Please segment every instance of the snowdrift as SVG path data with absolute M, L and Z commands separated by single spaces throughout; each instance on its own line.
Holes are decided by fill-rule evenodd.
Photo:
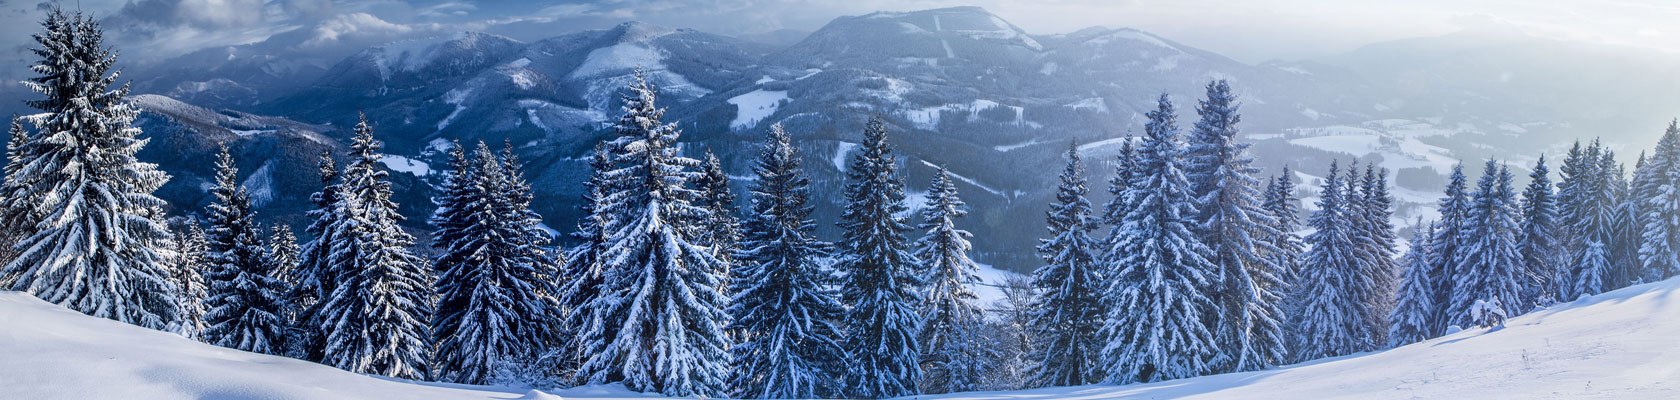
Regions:
M 921 398 L 946 399 L 1341 399 L 1680 399 L 1680 278 L 1634 286 L 1512 318 L 1502 330 L 1473 329 L 1395 349 L 1320 360 L 1263 371 L 1218 375 L 1141 385 L 1113 386 L 1097 385 L 1004 392 L 976 392 Z
M 941 399 L 1253 399 L 1570 398 L 1636 399 L 1680 398 L 1680 279 L 1631 287 L 1513 318 L 1503 330 L 1474 329 L 1387 351 L 1322 360 L 1264 371 L 1220 375 L 1142 385 L 1114 386 L 1098 385 L 1003 392 L 979 392 L 921 397 Z M 132 399 L 520 399 L 645 397 L 614 386 L 587 387 L 548 393 L 509 388 L 414 383 L 355 374 L 304 361 L 224 349 L 164 333 L 82 315 L 16 292 L 0 292 L 0 398 L 35 399 L 127 398 Z
M 616 386 L 585 387 L 551 394 L 523 389 L 420 383 L 361 375 L 310 362 L 227 349 L 198 342 L 175 335 L 88 316 L 39 300 L 24 293 L 0 291 L 0 399 L 384 399 L 557 399 L 563 397 L 643 397 Z

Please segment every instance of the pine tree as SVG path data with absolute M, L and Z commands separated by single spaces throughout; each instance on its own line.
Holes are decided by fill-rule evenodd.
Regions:
M 206 233 L 207 245 L 209 296 L 205 302 L 203 339 L 208 343 L 230 348 L 265 354 L 284 354 L 286 350 L 287 321 L 286 284 L 272 276 L 273 264 L 258 232 L 248 192 L 239 182 L 234 161 L 224 145 L 218 155 L 216 185 L 211 191 L 216 200 L 206 209 L 210 229 Z
M 1432 311 L 1433 289 L 1432 283 L 1435 278 L 1430 276 L 1431 268 L 1428 242 L 1433 235 L 1434 228 L 1422 229 L 1421 218 L 1414 226 L 1414 232 L 1409 241 L 1409 249 L 1401 261 L 1401 277 L 1395 305 L 1389 317 L 1388 338 L 1387 346 L 1391 348 L 1418 342 L 1434 337 L 1430 321 Z
M 562 359 L 559 373 L 574 375 L 589 356 L 582 351 L 585 339 L 596 337 L 614 337 L 618 326 L 603 323 L 600 312 L 607 303 L 594 301 L 604 294 L 600 289 L 605 277 L 604 266 L 601 255 L 605 250 L 607 239 L 605 230 L 609 217 L 603 203 L 612 187 L 606 176 L 612 169 L 611 154 L 606 143 L 595 146 L 590 163 L 592 173 L 584 185 L 584 195 L 579 207 L 582 215 L 570 237 L 579 244 L 568 250 L 560 274 L 560 292 L 557 297 L 563 312 L 562 329 L 569 337 L 562 338 L 565 344 L 548 356 Z
M 1572 260 L 1580 261 L 1596 258 L 1585 253 L 1591 243 L 1597 242 L 1603 254 L 1597 256 L 1605 259 L 1609 269 L 1597 271 L 1589 271 L 1590 264 L 1572 263 L 1567 276 L 1560 281 L 1578 283 L 1586 280 L 1585 274 L 1591 273 L 1597 275 L 1592 280 L 1599 283 L 1595 286 L 1601 291 L 1616 288 L 1618 267 L 1615 251 L 1615 230 L 1613 226 L 1616 208 L 1614 201 L 1616 186 L 1609 178 L 1616 173 L 1605 170 L 1614 163 L 1605 163 L 1606 157 L 1614 157 L 1596 140 L 1582 150 L 1572 150 L 1565 160 L 1562 170 L 1564 176 L 1559 189 L 1560 208 L 1563 216 L 1564 226 L 1570 227 L 1568 247 Z M 1577 284 L 1567 286 L 1570 292 L 1561 294 L 1563 299 L 1572 299 L 1586 293 L 1575 291 L 1583 286 Z
M 734 372 L 732 378 L 733 395 L 739 398 L 814 398 L 846 395 L 837 388 L 847 363 L 837 323 L 845 312 L 832 288 L 832 276 L 816 259 L 827 253 L 829 245 L 817 240 L 809 202 L 810 182 L 788 134 L 777 124 L 771 126 L 768 144 L 763 148 L 755 166 L 756 185 L 750 193 L 751 212 L 745 220 L 737 273 L 732 279 L 734 328 L 743 339 L 732 348 Z
M 1556 208 L 1556 196 L 1553 191 L 1548 167 L 1542 154 L 1529 176 L 1530 183 L 1523 192 L 1521 205 L 1522 225 L 1519 247 L 1523 262 L 1526 267 L 1524 279 L 1525 289 L 1521 304 L 1534 305 L 1548 305 L 1556 300 L 1558 283 L 1554 278 L 1563 265 L 1558 216 Z
M 985 339 L 980 337 L 984 315 L 970 286 L 979 282 L 978 267 L 968 256 L 970 232 L 955 227 L 957 219 L 967 215 L 966 205 L 958 197 L 955 182 L 945 169 L 939 167 L 929 188 L 927 207 L 921 211 L 923 236 L 917 254 L 925 269 L 924 282 L 923 322 L 918 338 L 922 347 L 923 393 L 943 393 L 978 390 L 987 361 Z
M 373 132 L 364 115 L 355 128 L 351 159 L 340 177 L 335 212 L 339 218 L 333 228 L 330 263 L 336 271 L 327 275 L 337 278 L 335 289 L 320 300 L 320 320 L 324 342 L 323 363 L 349 371 L 408 379 L 422 379 L 428 376 L 428 324 L 432 311 L 429 300 L 431 289 L 425 260 L 410 252 L 414 239 L 399 226 L 404 217 L 398 214 L 387 172 L 380 168 L 380 143 L 373 138 Z
M 1101 356 L 1108 368 L 1106 380 L 1113 383 L 1153 382 L 1201 375 L 1210 371 L 1207 361 L 1217 346 L 1216 335 L 1209 325 L 1220 310 L 1212 301 L 1213 285 L 1219 283 L 1218 266 L 1203 256 L 1211 253 L 1193 232 L 1198 211 L 1191 187 L 1184 174 L 1183 146 L 1178 136 L 1173 104 L 1165 93 L 1158 98 L 1158 109 L 1147 114 L 1146 134 L 1138 155 L 1138 174 L 1125 195 L 1131 208 L 1122 220 L 1120 235 L 1109 252 L 1114 275 L 1108 279 L 1105 301 L 1108 317 L 1101 333 L 1107 341 Z
M 661 122 L 664 110 L 655 106 L 655 90 L 638 70 L 624 99 L 624 114 L 614 127 L 618 134 L 613 169 L 605 173 L 611 190 L 602 201 L 607 218 L 605 250 L 600 256 L 605 274 L 600 296 L 592 300 L 601 324 L 619 327 L 611 337 L 594 328 L 586 333 L 582 349 L 588 357 L 578 375 L 591 383 L 620 381 L 631 390 L 660 393 L 671 396 L 722 396 L 725 392 L 728 364 L 726 298 L 720 293 L 722 262 L 712 255 L 712 250 L 692 237 L 708 213 L 690 202 L 700 194 L 692 185 L 699 175 L 699 161 L 679 155 L 676 144 L 679 134 L 674 125 Z
M 1579 272 L 1575 275 L 1571 292 L 1580 297 L 1596 295 L 1605 291 L 1604 277 L 1612 267 L 1607 257 L 1603 244 L 1597 241 L 1589 241 L 1575 263 Z
M 1470 217 L 1470 202 L 1466 177 L 1461 163 L 1453 167 L 1445 192 L 1444 197 L 1440 199 L 1438 207 L 1441 217 L 1429 244 L 1431 248 L 1429 253 L 1431 269 L 1429 276 L 1434 277 L 1434 297 L 1430 303 L 1433 308 L 1431 319 L 1432 336 L 1438 336 L 1445 333 L 1451 324 L 1449 311 L 1454 289 L 1454 282 L 1450 277 L 1457 276 L 1456 261 L 1459 256 L 1459 238 L 1466 222 Z
M 1653 157 L 1636 170 L 1635 183 L 1629 202 L 1635 205 L 1635 212 L 1640 214 L 1639 223 L 1641 227 L 1640 247 L 1638 253 L 1642 268 L 1642 277 L 1650 281 L 1666 279 L 1680 273 L 1680 126 L 1672 120 L 1667 130 L 1659 141 Z
M 270 233 L 267 241 L 274 277 L 280 279 L 290 287 L 296 283 L 295 270 L 301 252 L 295 235 L 289 226 L 282 224 L 276 224 L 270 228 Z
M 848 168 L 845 191 L 846 206 L 840 225 L 844 233 L 837 267 L 842 276 L 842 303 L 851 306 L 846 315 L 845 346 L 852 362 L 845 379 L 848 398 L 883 398 L 918 394 L 918 383 L 921 379 L 919 345 L 915 333 L 923 321 L 916 309 L 921 300 L 917 289 L 922 285 L 916 273 L 917 260 L 911 252 L 905 236 L 909 228 L 902 214 L 906 212 L 903 184 L 896 172 L 896 160 L 888 143 L 886 129 L 881 119 L 873 118 L 866 124 L 862 149 Z
M 182 220 L 174 236 L 174 258 L 171 264 L 177 289 L 177 301 L 181 308 L 179 322 L 176 326 L 175 332 L 187 338 L 198 339 L 206 327 L 204 317 L 206 312 L 205 302 L 209 295 L 204 275 L 210 263 L 206 256 L 208 245 L 204 232 L 194 220 Z
M 29 182 L 30 177 L 21 173 L 23 169 L 32 158 L 28 156 L 30 143 L 30 132 L 24 128 L 21 118 L 14 116 L 11 121 L 7 146 L 7 162 L 3 170 L 5 180 L 0 183 L 0 243 L 15 244 L 22 240 L 38 221 L 38 217 L 27 194 L 33 183 Z M 0 245 L 0 267 L 9 264 L 16 256 L 19 249 L 12 245 Z M 0 288 L 10 288 L 17 277 L 13 275 L 0 274 Z
M 1300 259 L 1303 249 L 1301 238 L 1296 232 L 1299 228 L 1298 215 L 1298 201 L 1295 197 L 1295 184 L 1292 178 L 1293 174 L 1289 168 L 1285 167 L 1280 175 L 1268 182 L 1262 206 L 1272 217 L 1274 236 L 1269 238 L 1275 251 L 1268 255 L 1273 264 L 1278 266 L 1283 275 L 1281 279 L 1284 285 L 1279 292 L 1286 295 L 1283 303 L 1284 315 L 1292 315 L 1294 310 L 1298 308 L 1294 296 L 1287 296 L 1297 284 L 1301 266 Z M 1286 324 L 1286 328 L 1294 328 Z
M 1294 288 L 1299 307 L 1294 313 L 1292 323 L 1298 331 L 1292 340 L 1292 353 L 1297 361 L 1346 355 L 1371 347 L 1368 335 L 1363 334 L 1364 325 L 1362 304 L 1353 289 L 1364 262 L 1352 238 L 1351 213 L 1346 204 L 1343 180 L 1336 164 L 1332 163 L 1329 174 L 1325 178 L 1316 210 L 1308 220 L 1308 225 L 1315 230 L 1304 239 L 1308 249 L 1302 259 L 1298 286 Z
M 1631 194 L 1625 167 L 1615 160 L 1613 151 L 1606 147 L 1600 160 L 1604 184 L 1608 186 L 1604 200 L 1610 222 L 1605 226 L 1606 244 L 1613 271 L 1611 278 L 1612 289 L 1624 287 L 1637 283 L 1643 274 L 1639 255 L 1642 239 L 1643 224 L 1637 203 L 1628 200 Z
M 1219 287 L 1211 296 L 1219 315 L 1215 330 L 1217 345 L 1211 367 L 1216 371 L 1244 371 L 1264 368 L 1282 361 L 1285 353 L 1280 305 L 1284 271 L 1267 256 L 1277 251 L 1267 239 L 1275 236 L 1273 216 L 1263 209 L 1259 181 L 1255 176 L 1259 172 L 1247 152 L 1248 144 L 1237 142 L 1239 115 L 1235 97 L 1225 79 L 1207 84 L 1207 99 L 1200 101 L 1196 110 L 1200 116 L 1189 136 L 1184 174 L 1190 183 L 1193 197 L 1200 210 L 1193 230 L 1208 249 L 1207 257 L 1215 266 Z
M 1129 187 L 1137 169 L 1136 150 L 1133 138 L 1127 137 L 1122 143 L 1122 148 L 1114 164 L 1114 174 L 1109 180 L 1108 192 L 1112 197 L 1104 206 L 1101 223 L 1113 227 L 1118 226 L 1126 211 L 1130 209 L 1125 203 L 1125 196 L 1122 195 Z M 1114 236 L 1111 231 L 1110 237 Z
M 1103 278 L 1101 274 L 1102 263 L 1097 252 L 1100 244 L 1088 234 L 1095 224 L 1091 215 L 1091 206 L 1087 199 L 1087 178 L 1076 146 L 1071 144 L 1066 154 L 1068 162 L 1060 176 L 1056 199 L 1046 217 L 1046 223 L 1050 238 L 1042 240 L 1037 249 L 1045 263 L 1034 271 L 1032 286 L 1037 289 L 1038 296 L 1031 311 L 1030 336 L 1037 339 L 1029 348 L 1039 364 L 1029 386 L 1070 386 L 1094 383 L 1103 377 L 1098 362 L 1105 342 L 1100 335 L 1105 311 L 1102 307 Z
M 735 213 L 735 197 L 730 188 L 730 180 L 720 161 L 709 149 L 702 162 L 702 174 L 695 179 L 695 186 L 700 192 L 700 196 L 695 200 L 695 205 L 706 210 L 706 216 L 698 228 L 697 236 L 700 243 L 713 248 L 713 252 L 726 268 L 720 272 L 720 276 L 728 276 L 728 267 L 732 259 L 736 244 L 740 240 L 739 223 Z
M 557 311 L 549 296 L 556 291 L 544 272 L 548 264 L 542 247 L 548 241 L 546 234 L 525 224 L 535 216 L 528 210 L 529 189 L 521 186 L 517 166 L 505 164 L 481 141 L 470 163 L 459 145 L 451 151 L 453 174 L 447 179 L 444 194 L 436 201 L 438 208 L 431 221 L 438 228 L 433 246 L 439 251 L 433 265 L 437 273 L 436 288 L 438 303 L 431 327 L 438 379 L 456 383 L 487 384 L 516 380 L 516 369 L 532 364 L 553 341 L 551 322 Z
M 1469 217 L 1465 222 L 1459 240 L 1455 274 L 1449 277 L 1454 283 L 1454 291 L 1449 308 L 1452 323 L 1459 326 L 1471 326 L 1476 324 L 1470 311 L 1475 302 L 1498 302 L 1509 312 L 1516 312 L 1522 291 L 1519 280 L 1525 270 L 1517 244 L 1521 229 L 1517 221 L 1518 209 L 1511 186 L 1512 178 L 1507 168 L 1491 159 L 1486 162 L 1484 172 L 1472 197 Z
M 325 152 L 319 156 L 318 169 L 322 189 L 310 196 L 315 208 L 305 214 L 314 219 L 305 231 L 315 237 L 301 248 L 297 264 L 290 275 L 290 282 L 293 288 L 288 303 L 297 311 L 292 321 L 293 335 L 289 340 L 296 355 L 303 359 L 321 361 L 324 356 L 324 328 L 328 325 L 323 313 L 321 300 L 336 291 L 342 271 L 331 259 L 335 244 L 339 243 L 336 229 L 342 216 L 337 208 L 340 195 L 339 173 L 331 154 Z
M 1368 333 L 1374 346 L 1387 343 L 1386 334 L 1398 284 L 1396 279 L 1399 275 L 1395 262 L 1396 253 L 1394 227 L 1390 219 L 1393 200 L 1388 193 L 1387 171 L 1378 169 L 1374 164 L 1368 164 L 1359 183 L 1358 196 L 1363 222 L 1355 225 L 1363 229 L 1361 236 L 1365 238 L 1367 259 L 1358 282 L 1366 283 L 1359 296 L 1362 300 Z M 1348 182 L 1354 182 L 1352 171 Z
M 138 161 L 134 155 L 148 143 L 131 124 L 139 112 L 125 100 L 129 87 L 116 85 L 115 56 L 103 43 L 103 33 L 96 19 L 78 13 L 69 15 L 54 6 L 43 23 L 44 31 L 33 36 L 39 47 L 31 50 L 41 59 L 30 67 L 39 75 L 23 83 L 45 98 L 26 102 L 43 113 L 33 117 L 38 133 L 29 137 L 23 165 L 7 180 L 29 184 L 21 193 L 13 193 L 13 207 L 28 207 L 7 213 L 30 215 L 35 223 L 20 233 L 13 249 L 20 252 L 0 269 L 0 282 L 10 282 L 8 289 L 28 292 L 41 299 L 87 314 L 159 330 L 177 322 L 176 288 L 159 254 L 170 235 L 161 218 L 164 202 L 151 194 L 170 178 L 152 164 Z

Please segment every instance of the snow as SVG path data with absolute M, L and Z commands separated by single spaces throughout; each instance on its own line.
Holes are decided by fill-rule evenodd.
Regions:
M 1006 193 L 1000 190 L 992 188 L 983 184 L 978 181 L 971 178 L 960 175 L 953 172 L 947 171 L 948 174 L 953 178 L 973 186 L 1000 197 L 1007 197 Z M 925 160 L 920 162 L 930 168 L 939 168 L 939 166 Z
M 428 164 L 422 161 L 416 160 L 404 156 L 387 154 L 381 156 L 380 161 L 388 168 L 394 171 L 407 173 L 413 175 L 422 177 L 430 174 L 431 170 Z
M 1036 128 L 1039 124 L 1024 119 L 1024 107 L 1002 105 L 994 101 L 983 99 L 977 99 L 967 103 L 950 103 L 937 106 L 914 109 L 908 109 L 904 111 L 904 117 L 921 129 L 932 130 L 936 129 L 940 121 L 941 115 L 943 111 L 968 112 L 968 121 L 975 121 L 979 119 L 979 111 L 1000 107 L 1009 107 L 1014 113 L 1013 120 L 1006 123 L 1018 126 L 1027 126 Z
M 230 132 L 234 133 L 239 136 L 246 137 L 261 135 L 271 134 L 277 131 L 273 129 L 247 130 L 230 129 Z
M 1039 140 L 1039 138 L 1033 138 L 1033 139 L 1023 142 L 1005 145 L 993 146 L 994 150 L 1001 152 L 1006 152 L 1038 144 L 1049 143 L 1044 141 Z
M 855 143 L 845 142 L 839 142 L 834 155 L 831 160 L 837 171 L 846 171 L 847 157 L 850 153 L 859 147 L 859 145 Z
M 1133 139 L 1130 137 L 1117 137 L 1079 145 L 1077 149 L 1081 152 L 1088 152 L 1094 149 L 1101 148 L 1113 145 L 1118 145 L 1123 144 L 1126 140 Z
M 587 78 L 610 73 L 614 73 L 639 66 L 649 70 L 665 70 L 663 63 L 664 56 L 655 50 L 642 45 L 631 43 L 619 43 L 613 45 L 592 50 L 581 65 L 574 69 L 570 75 L 573 78 Z
M 737 107 L 737 113 L 730 125 L 731 129 L 737 130 L 755 127 L 759 122 L 772 115 L 777 109 L 782 101 L 789 99 L 786 91 L 768 91 L 760 89 L 730 98 L 727 102 Z
M 1004 300 L 1002 288 L 1009 277 L 1023 277 L 1024 275 L 1010 271 L 998 269 L 992 265 L 977 263 L 978 268 L 977 273 L 980 281 L 968 286 L 976 295 L 977 299 L 974 303 L 984 309 L 991 309 L 993 305 L 999 303 Z
M 1105 113 L 1109 112 L 1109 109 L 1104 98 L 1100 97 L 1093 97 L 1083 99 L 1063 105 L 1066 107 L 1076 110 L 1089 109 L 1101 113 Z
M 1680 385 L 1679 348 L 1671 344 L 1680 331 L 1680 305 L 1671 301 L 1680 291 L 1680 280 L 1672 280 L 1635 286 L 1512 318 L 1504 329 L 1471 329 L 1415 344 L 1380 352 L 1358 354 L 1254 372 L 1226 374 L 1138 385 L 1094 385 L 1002 392 L 976 392 L 918 397 L 922 399 L 1268 399 L 1561 398 L 1643 399 L 1673 398 Z
M 437 131 L 443 131 L 466 107 L 464 104 L 466 98 L 472 93 L 471 89 L 464 89 L 459 88 L 448 91 L 443 97 L 444 102 L 455 106 L 454 110 L 437 124 Z

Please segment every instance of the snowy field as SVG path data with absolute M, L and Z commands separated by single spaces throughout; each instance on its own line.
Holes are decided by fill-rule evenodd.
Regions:
M 1518 317 L 1501 330 L 1471 330 L 1388 351 L 1350 356 L 1270 370 L 1128 386 L 1094 386 L 928 396 L 932 399 L 1362 399 L 1465 398 L 1680 399 L 1680 279 L 1676 280 L 1636 286 Z M 420 384 L 358 375 L 307 362 L 218 348 L 164 333 L 85 316 L 13 291 L 0 293 L 0 379 L 0 399 L 80 399 L 103 398 L 148 399 L 484 399 L 629 398 L 643 397 L 608 385 L 545 393 L 519 389 Z

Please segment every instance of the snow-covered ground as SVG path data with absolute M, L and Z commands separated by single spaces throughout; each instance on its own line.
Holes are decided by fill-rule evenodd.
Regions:
M 1118 386 L 1097 385 L 1002 392 L 981 392 L 928 396 L 923 399 L 1282 399 L 1543 398 L 1663 399 L 1680 397 L 1680 279 L 1636 286 L 1513 318 L 1505 329 L 1474 329 L 1392 350 L 1318 361 L 1265 371 L 1221 375 L 1142 385 Z M 645 397 L 614 386 L 593 386 L 545 393 L 521 389 L 414 383 L 354 374 L 308 362 L 219 348 L 165 333 L 82 315 L 16 292 L 0 292 L 0 377 L 0 398 L 33 399 L 125 398 L 130 399 L 521 399 Z
M 1360 354 L 1264 371 L 1220 375 L 1142 385 L 1114 386 L 1098 385 L 1003 392 L 981 392 L 919 397 L 923 399 L 1488 399 L 1680 399 L 1680 278 L 1661 282 L 1635 286 L 1513 318 L 1499 330 L 1474 329 L 1387 351 Z
M 647 396 L 627 391 L 620 386 L 590 386 L 545 393 L 525 389 L 484 387 L 414 382 L 360 375 L 305 361 L 215 347 L 170 334 L 83 315 L 18 292 L 0 291 L 0 399 L 19 399 L 407 399 L 414 400 L 606 398 L 642 398 Z

